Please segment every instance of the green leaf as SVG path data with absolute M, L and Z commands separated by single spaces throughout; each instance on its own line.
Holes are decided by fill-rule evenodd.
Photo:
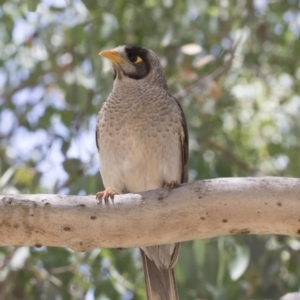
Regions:
M 234 281 L 238 280 L 244 273 L 246 270 L 249 264 L 250 260 L 250 252 L 248 247 L 244 246 L 235 245 L 235 253 L 233 257 L 229 260 L 228 264 L 228 268 L 231 279 Z
M 32 12 L 36 10 L 37 6 L 40 2 L 40 0 L 26 0 L 27 4 L 27 6 L 28 10 Z

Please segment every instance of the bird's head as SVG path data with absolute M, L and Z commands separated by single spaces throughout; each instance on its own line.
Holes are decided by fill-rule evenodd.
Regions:
M 139 46 L 129 45 L 122 45 L 110 50 L 105 50 L 99 53 L 99 55 L 103 56 L 111 61 L 113 67 L 115 83 L 117 84 L 121 82 L 124 83 L 131 83 L 134 81 L 144 82 L 151 85 L 155 85 L 167 89 L 166 81 L 160 61 L 157 55 L 152 51 L 148 49 Z

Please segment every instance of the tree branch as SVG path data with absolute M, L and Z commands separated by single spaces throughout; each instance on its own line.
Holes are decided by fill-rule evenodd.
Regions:
M 99 247 L 133 247 L 183 241 L 233 234 L 273 234 L 300 235 L 300 178 L 263 177 L 261 178 L 222 178 L 199 181 L 183 185 L 173 190 L 161 189 L 135 194 L 116 195 L 113 203 L 105 205 L 97 202 L 94 196 L 34 195 L 0 195 L 0 246 L 20 245 L 38 245 L 68 247 L 78 251 L 84 251 Z
M 201 144 L 202 144 L 206 145 L 209 149 L 213 149 L 218 151 L 220 152 L 239 167 L 244 170 L 250 173 L 254 173 L 258 171 L 252 168 L 251 168 L 249 164 L 238 157 L 230 150 L 220 145 L 214 141 L 210 139 L 205 138 L 197 137 L 197 141 Z

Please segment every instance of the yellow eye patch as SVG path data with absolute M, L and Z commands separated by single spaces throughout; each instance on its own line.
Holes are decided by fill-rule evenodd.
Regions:
M 135 64 L 139 63 L 143 61 L 141 57 L 139 56 L 137 56 L 135 63 L 134 61 Z

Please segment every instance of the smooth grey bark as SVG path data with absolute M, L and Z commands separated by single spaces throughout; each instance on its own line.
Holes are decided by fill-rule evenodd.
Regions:
M 39 245 L 63 247 L 69 247 L 77 251 L 85 251 L 93 248 L 104 247 L 131 247 L 153 245 L 199 239 L 234 234 L 269 234 L 300 235 L 300 179 L 292 178 L 268 177 L 260 178 L 221 178 L 184 184 L 174 190 L 160 189 L 134 194 L 116 195 L 114 201 L 108 204 L 100 203 L 92 196 L 48 195 L 0 195 L 0 246 L 8 246 Z

